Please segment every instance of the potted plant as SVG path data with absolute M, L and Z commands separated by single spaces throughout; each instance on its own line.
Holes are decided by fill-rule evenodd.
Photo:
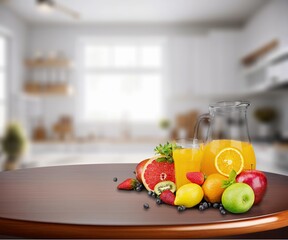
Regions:
M 24 132 L 21 126 L 17 123 L 13 122 L 14 123 L 9 123 L 6 129 L 4 136 L 2 140 L 2 150 L 6 156 L 6 159 L 4 163 L 3 170 L 7 171 L 8 170 L 13 170 L 17 168 L 19 164 L 20 160 L 21 157 L 24 152 L 26 145 L 26 138 L 24 134 Z
M 258 134 L 260 138 L 266 139 L 270 139 L 274 137 L 275 131 L 274 133 L 272 124 L 275 120 L 277 117 L 277 113 L 275 109 L 270 107 L 263 107 L 255 110 L 254 115 L 257 120 L 258 120 L 259 124 L 259 132 Z
M 161 119 L 160 119 L 159 123 L 161 138 L 166 139 L 169 137 L 170 122 L 169 119 L 163 118 Z

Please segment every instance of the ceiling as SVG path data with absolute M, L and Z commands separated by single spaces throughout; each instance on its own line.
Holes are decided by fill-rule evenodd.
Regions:
M 80 12 L 81 16 L 80 20 L 73 19 L 68 16 L 58 12 L 53 11 L 49 13 L 40 12 L 36 7 L 35 0 L 2 0 L 10 9 L 29 22 L 34 23 L 67 23 L 71 22 L 90 23 L 215 23 L 242 24 L 251 15 L 267 1 L 265 0 L 53 0 L 56 2 L 71 8 Z

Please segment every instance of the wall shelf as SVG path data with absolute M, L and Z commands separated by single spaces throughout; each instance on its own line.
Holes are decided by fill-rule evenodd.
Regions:
M 67 84 L 55 84 L 43 85 L 36 83 L 26 83 L 24 86 L 24 91 L 25 93 L 30 95 L 45 96 L 59 95 L 66 96 L 71 95 L 73 92 L 73 90 L 71 86 Z
M 26 59 L 25 62 L 26 67 L 31 68 L 68 68 L 72 66 L 72 64 L 70 60 L 62 58 L 59 58 L 55 59 Z
M 30 59 L 25 59 L 24 63 L 28 71 L 27 70 L 26 82 L 24 83 L 23 90 L 24 93 L 29 95 L 41 97 L 44 96 L 53 96 L 57 95 L 66 96 L 73 94 L 71 83 L 68 81 L 70 77 L 68 76 L 72 66 L 72 61 L 66 58 L 60 57 L 56 58 Z

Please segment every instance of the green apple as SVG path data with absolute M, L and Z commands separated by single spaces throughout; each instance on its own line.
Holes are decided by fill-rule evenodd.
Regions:
M 235 183 L 230 186 L 226 188 L 222 195 L 222 203 L 225 209 L 230 212 L 233 213 L 243 213 L 248 211 L 252 206 L 255 198 L 253 189 L 247 184 L 243 183 Z

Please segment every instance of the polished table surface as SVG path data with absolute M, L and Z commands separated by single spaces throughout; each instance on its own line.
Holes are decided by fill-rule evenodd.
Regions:
M 116 188 L 118 183 L 129 177 L 134 177 L 135 164 L 98 164 L 93 165 L 82 165 L 50 167 L 20 170 L 0 173 L 0 235 L 21 237 L 48 238 L 190 238 L 231 236 L 265 231 L 278 229 L 282 229 L 282 235 L 287 238 L 288 214 L 288 176 L 267 173 L 268 185 L 266 196 L 260 205 L 254 207 L 248 212 L 244 214 L 228 214 L 223 216 L 217 210 L 212 208 L 201 212 L 194 208 L 179 213 L 175 207 L 164 205 L 157 205 L 154 199 L 148 196 L 147 191 L 138 192 L 134 191 L 121 191 Z M 143 207 L 143 203 L 148 203 L 150 207 L 147 211 Z M 118 178 L 118 182 L 113 181 L 114 176 Z

